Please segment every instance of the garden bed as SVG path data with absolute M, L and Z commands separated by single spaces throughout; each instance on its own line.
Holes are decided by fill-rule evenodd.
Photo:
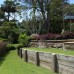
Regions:
M 52 48 L 50 47 L 57 48 L 62 48 L 63 50 L 63 43 L 66 42 L 74 42 L 74 39 L 68 39 L 66 40 L 31 40 L 30 42 L 30 46 L 33 47 L 46 48 Z

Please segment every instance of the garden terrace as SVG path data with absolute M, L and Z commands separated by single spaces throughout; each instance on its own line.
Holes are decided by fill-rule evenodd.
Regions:
M 74 42 L 65 42 L 63 48 L 65 50 L 74 50 Z
M 38 48 L 33 48 L 35 49 L 31 48 L 21 48 L 18 54 L 19 54 L 20 57 L 24 59 L 25 62 L 28 62 L 36 65 L 39 66 L 49 69 L 51 69 L 51 70 L 60 74 L 68 74 L 66 73 L 73 74 L 74 72 L 74 56 L 73 57 L 72 55 L 72 51 L 67 51 L 69 52 L 65 51 L 67 52 L 61 51 L 59 51 L 56 49 L 54 50 L 57 50 L 57 51 L 54 52 L 53 48 L 52 50 L 53 50 L 54 53 L 53 53 L 49 51 L 47 53 L 47 49 L 44 49 L 44 52 L 42 48 L 41 50 Z M 74 54 L 74 53 L 73 51 L 73 56 Z M 50 48 L 49 50 L 51 50 Z
M 32 48 L 25 48 L 23 49 L 29 50 L 33 50 L 37 51 L 46 52 L 58 54 L 71 55 L 73 55 L 74 57 L 74 51 L 68 50 L 63 50 L 56 48 L 36 48 L 30 47 Z
M 68 39 L 66 40 L 31 40 L 30 42 L 30 46 L 33 47 L 46 48 L 52 48 L 50 47 L 57 48 L 62 48 L 63 50 L 63 43 L 66 42 L 74 42 L 74 39 Z

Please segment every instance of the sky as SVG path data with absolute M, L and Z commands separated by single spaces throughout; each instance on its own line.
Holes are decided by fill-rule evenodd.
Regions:
M 68 0 L 71 2 L 69 3 L 74 3 L 74 0 Z

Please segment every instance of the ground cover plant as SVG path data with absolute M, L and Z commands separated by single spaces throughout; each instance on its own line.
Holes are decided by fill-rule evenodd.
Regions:
M 49 33 L 47 34 L 39 35 L 35 35 L 31 37 L 32 39 L 37 40 L 57 40 L 70 39 L 74 39 L 74 33 L 70 33 L 58 34 Z
M 25 48 L 23 49 L 32 50 L 39 51 L 52 53 L 62 54 L 69 55 L 73 55 L 74 57 L 74 51 L 68 50 L 64 50 L 56 48 L 34 48 L 30 47 L 32 48 Z
M 0 74 L 56 74 L 51 71 L 47 69 L 35 66 L 35 65 L 28 63 L 25 62 L 19 58 L 16 54 L 17 54 L 16 51 L 17 50 L 12 50 L 1 60 L 0 61 Z M 2 60 L 3 60 L 3 61 L 2 62 Z

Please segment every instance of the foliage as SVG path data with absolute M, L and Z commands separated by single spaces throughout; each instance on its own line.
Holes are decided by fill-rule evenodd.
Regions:
M 14 13 L 18 10 L 16 10 L 16 5 L 14 1 L 10 1 L 6 0 L 6 2 L 5 0 L 3 5 L 1 5 L 1 10 L 4 12 L 8 13 L 7 18 L 8 16 L 7 20 L 8 18 L 8 22 L 11 15 L 10 13 Z
M 28 35 L 35 34 L 39 34 L 45 32 L 42 30 L 43 28 L 42 24 L 44 23 L 42 19 L 40 18 L 42 17 L 37 17 L 39 18 L 33 18 L 22 22 L 21 25 L 21 29 L 23 30 L 24 28 L 24 32 Z
M 70 15 L 74 15 L 74 9 L 73 11 L 74 7 L 74 4 L 70 4 L 68 3 L 64 5 L 64 13 Z
M 74 39 L 74 33 L 69 33 L 59 34 L 47 33 L 49 34 L 38 35 L 31 39 L 42 40 L 55 40 L 68 39 Z
M 8 51 L 9 50 L 13 50 L 18 49 L 24 46 L 21 44 L 7 44 Z
M 30 25 L 32 21 L 33 27 L 34 29 L 33 30 L 34 32 L 32 33 L 37 34 L 43 34 L 51 32 L 54 33 L 61 33 L 64 28 L 63 19 L 65 18 L 62 16 L 65 16 L 63 15 L 67 13 L 63 10 L 65 10 L 64 7 L 64 6 L 67 7 L 68 3 L 69 5 L 68 0 L 32 0 L 34 1 L 30 0 L 19 0 L 23 2 L 25 1 L 25 6 L 26 4 L 26 3 L 30 5 L 27 5 L 28 9 L 28 10 L 32 10 L 33 11 L 32 14 L 33 14 L 31 19 L 32 19 L 30 23 L 28 24 Z M 33 20 L 33 18 L 35 19 L 40 16 L 42 19 L 42 24 L 40 20 L 38 24 L 37 25 L 36 20 Z M 36 30 L 38 31 L 39 29 L 39 32 L 37 33 L 35 32 L 36 28 L 40 25 L 40 28 Z M 37 13 L 38 11 L 38 15 Z M 26 17 L 28 17 L 27 15 Z M 26 19 L 27 21 L 27 18 Z M 38 19 L 39 21 L 39 18 Z
M 7 51 L 7 46 L 6 48 L 7 42 L 2 42 L 1 40 L 0 45 L 0 56 L 3 56 Z
M 71 29 L 71 33 L 72 31 L 74 34 L 74 23 L 71 23 L 70 25 Z
M 18 29 L 16 23 L 14 22 L 9 22 L 5 21 L 1 27 L 0 25 L 0 37 L 3 38 L 8 39 L 10 41 L 8 42 L 16 43 L 18 38 L 19 33 L 16 31 Z
M 4 13 L 1 9 L 0 7 L 0 19 L 3 19 L 4 17 Z
M 8 42 L 8 40 L 6 39 L 0 38 L 0 42 Z
M 25 45 L 23 46 L 28 46 L 29 41 L 30 37 L 25 34 L 20 34 L 19 37 L 18 41 L 20 42 L 18 43 Z

